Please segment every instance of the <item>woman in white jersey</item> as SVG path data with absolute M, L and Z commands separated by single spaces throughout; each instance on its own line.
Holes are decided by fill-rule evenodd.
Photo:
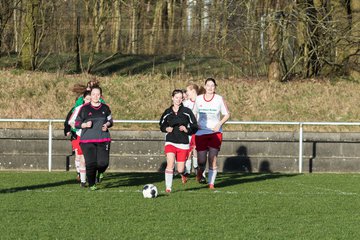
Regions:
M 72 141 L 73 149 L 75 152 L 75 157 L 78 158 L 79 163 L 80 185 L 81 187 L 85 187 L 86 183 L 86 174 L 85 159 L 83 153 L 81 149 L 80 144 L 81 129 L 76 129 L 76 134 L 77 138 Z M 82 97 L 83 97 L 83 105 L 77 106 L 73 111 L 72 115 L 69 119 L 68 124 L 73 128 L 75 128 L 75 121 L 78 115 L 80 110 L 83 106 L 84 105 L 90 103 L 91 101 L 91 91 L 85 91 Z
M 222 125 L 230 118 L 230 113 L 222 97 L 214 92 L 217 86 L 216 82 L 212 77 L 205 80 L 205 94 L 197 96 L 194 106 L 193 111 L 198 121 L 199 130 L 196 133 L 195 141 L 198 154 L 198 162 L 199 168 L 196 179 L 200 182 L 207 160 L 209 165 L 208 180 L 209 188 L 214 190 L 214 185 L 217 173 L 217 158 L 222 142 Z
M 199 87 L 196 83 L 191 83 L 187 85 L 186 90 L 187 99 L 183 101 L 183 105 L 188 108 L 192 110 L 194 106 L 196 98 L 199 94 L 203 94 L 206 90 L 202 87 Z M 198 166 L 197 153 L 195 145 L 195 134 L 193 134 L 190 139 L 190 149 L 188 158 L 185 165 L 186 167 L 186 173 L 190 174 L 191 170 L 191 161 L 194 169 L 195 175 L 197 175 Z M 201 180 L 199 181 L 202 183 L 206 183 L 205 175 L 205 171 L 203 171 L 203 176 Z

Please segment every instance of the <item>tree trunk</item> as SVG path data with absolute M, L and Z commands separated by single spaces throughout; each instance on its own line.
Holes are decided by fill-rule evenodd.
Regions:
M 156 2 L 155 12 L 154 15 L 152 27 L 150 38 L 150 54 L 155 54 L 155 53 L 157 49 L 157 45 L 160 39 L 161 28 L 162 18 L 162 11 L 164 4 L 164 0 L 160 0 Z
M 168 0 L 167 4 L 168 20 L 168 30 L 167 49 L 167 53 L 170 54 L 172 53 L 173 49 L 174 40 L 175 22 L 175 14 L 174 10 L 175 6 L 175 1 L 173 0 Z
M 332 13 L 333 21 L 333 27 L 335 31 L 333 31 L 333 41 L 335 44 L 335 64 L 339 64 L 342 65 L 347 55 L 348 57 L 348 42 L 345 37 L 349 31 L 350 28 L 348 18 L 346 6 L 338 0 L 331 0 Z
M 360 1 L 354 0 L 352 0 L 350 6 L 352 18 L 351 21 L 351 34 L 350 41 L 352 45 L 352 46 L 349 52 L 350 55 L 347 70 L 350 77 L 355 80 L 359 81 L 360 79 L 360 25 Z
M 119 51 L 120 32 L 121 21 L 120 8 L 120 0 L 114 0 L 113 7 L 114 5 L 114 18 L 113 29 L 112 48 L 112 52 L 115 53 Z
M 270 14 L 268 30 L 269 48 L 269 57 L 268 76 L 268 80 L 271 82 L 277 81 L 281 81 L 282 77 L 281 74 L 281 70 L 279 54 L 279 39 L 280 35 L 279 28 L 276 17 L 276 13 L 278 8 L 279 8 L 279 0 L 273 1 L 271 0 L 269 7 L 270 12 L 268 13 Z
M 27 0 L 26 4 L 26 8 L 25 25 L 22 32 L 23 38 L 23 47 L 21 53 L 21 61 L 23 69 L 31 70 L 35 70 L 36 67 L 35 62 L 36 58 L 35 54 L 36 54 L 37 28 L 37 20 L 39 17 L 39 8 L 40 0 Z

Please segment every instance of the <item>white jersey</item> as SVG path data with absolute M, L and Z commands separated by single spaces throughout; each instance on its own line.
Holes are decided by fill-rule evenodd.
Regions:
M 81 106 L 76 107 L 73 112 L 68 122 L 68 123 L 70 126 L 74 126 L 75 125 L 75 121 L 78 115 L 80 110 L 83 105 L 79 105 Z M 81 136 L 81 129 L 76 129 L 76 135 Z
M 183 102 L 183 106 L 188 108 L 192 110 L 194 106 L 195 102 L 195 101 L 190 100 L 192 99 L 188 99 L 184 101 Z
M 220 95 L 215 94 L 211 100 L 205 100 L 205 95 L 200 95 L 196 98 L 193 110 L 194 113 L 197 118 L 198 122 L 199 129 L 196 133 L 196 135 L 201 135 L 214 133 L 213 128 L 219 123 L 221 119 L 221 115 L 225 115 L 229 114 L 228 109 L 223 99 Z M 218 132 L 222 132 L 222 127 L 221 127 Z

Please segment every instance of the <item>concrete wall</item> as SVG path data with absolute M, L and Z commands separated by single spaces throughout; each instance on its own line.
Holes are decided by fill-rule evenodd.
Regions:
M 225 132 L 223 145 L 219 157 L 219 170 L 226 172 L 230 171 L 239 172 L 298 172 L 298 164 L 299 148 L 297 132 Z M 360 172 L 360 133 L 304 133 L 304 143 L 303 172 Z M 165 157 L 163 153 L 164 136 L 161 132 L 153 131 L 112 131 L 111 157 L 109 171 L 148 171 L 153 172 L 162 170 L 165 165 Z M 47 130 L 0 129 L 0 170 L 48 170 L 48 134 Z M 65 170 L 67 155 L 71 154 L 71 142 L 63 136 L 63 131 L 55 130 L 53 136 L 53 161 L 52 166 L 53 170 Z M 71 157 L 71 171 L 74 170 L 73 157 Z

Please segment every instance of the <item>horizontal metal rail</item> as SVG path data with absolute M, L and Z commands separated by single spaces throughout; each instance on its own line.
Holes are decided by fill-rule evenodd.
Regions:
M 229 121 L 225 124 L 240 125 L 295 125 L 299 126 L 299 160 L 298 164 L 299 169 L 299 173 L 302 173 L 303 161 L 303 128 L 305 125 L 320 126 L 360 126 L 360 122 L 288 122 L 266 121 Z M 52 170 L 52 138 L 53 132 L 52 123 L 64 123 L 65 120 L 61 119 L 0 119 L 0 122 L 33 122 L 40 123 L 44 122 L 48 123 L 48 169 L 50 173 Z M 157 124 L 160 122 L 157 120 L 114 120 L 114 123 L 145 124 Z

